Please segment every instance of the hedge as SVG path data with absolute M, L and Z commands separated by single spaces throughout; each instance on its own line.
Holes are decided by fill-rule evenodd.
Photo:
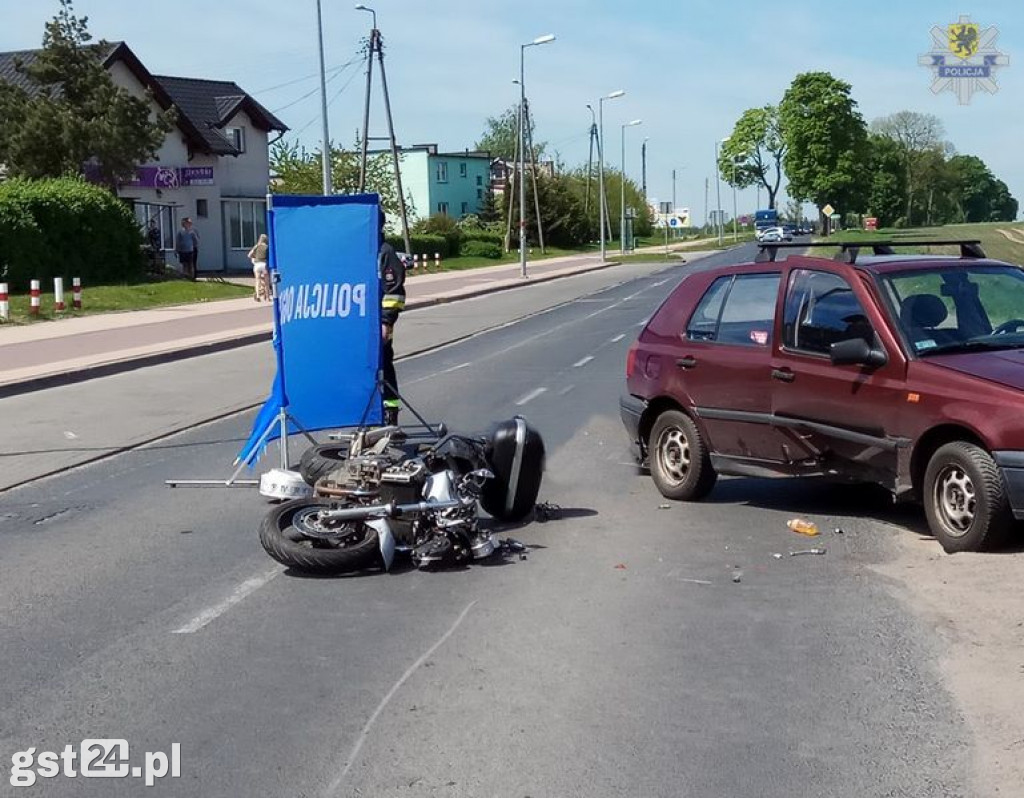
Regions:
M 432 258 L 438 253 L 443 258 L 453 257 L 452 252 L 448 241 L 445 237 L 437 235 L 415 234 L 410 234 L 410 244 L 412 251 L 407 254 L 426 255 Z M 387 241 L 393 245 L 397 251 L 404 251 L 405 244 L 402 236 L 388 236 Z
M 503 248 L 502 243 L 472 239 L 464 242 L 461 247 L 461 255 L 468 257 L 482 257 L 496 259 L 502 258 Z
M 131 207 L 104 188 L 73 178 L 30 180 L 17 178 L 0 183 L 0 274 L 12 292 L 27 291 L 33 278 L 41 280 L 44 286 L 51 284 L 54 277 L 64 277 L 68 285 L 71 277 L 80 277 L 86 286 L 137 281 L 145 274 L 141 235 Z

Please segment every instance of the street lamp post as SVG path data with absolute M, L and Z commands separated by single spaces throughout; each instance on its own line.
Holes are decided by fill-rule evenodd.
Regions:
M 650 137 L 645 137 L 643 141 L 641 150 L 642 160 L 642 195 L 646 203 L 647 195 L 646 159 L 647 142 Z
M 316 1 L 320 79 L 321 104 L 322 124 L 322 187 L 324 195 L 329 195 L 333 193 L 331 169 L 331 155 L 328 125 L 325 62 L 324 55 L 321 4 L 321 0 Z
M 721 245 L 723 241 L 723 233 L 721 219 L 720 175 L 719 162 L 719 141 L 715 140 L 715 147 L 716 183 L 716 223 L 718 243 Z
M 626 218 L 625 207 L 625 129 L 630 126 L 635 126 L 642 123 L 642 119 L 636 119 L 621 125 L 621 163 L 620 186 L 620 209 L 621 213 L 620 222 L 620 252 L 625 255 L 626 249 L 625 222 Z
M 600 247 L 601 261 L 604 262 L 606 258 L 606 237 L 605 224 L 607 213 L 607 207 L 604 183 L 604 157 L 603 148 L 604 144 L 603 125 L 603 104 L 605 100 L 615 99 L 624 96 L 625 90 L 616 90 L 599 99 L 599 136 L 598 140 L 599 160 L 600 226 Z
M 527 274 L 526 230 L 525 211 L 525 156 L 527 124 L 525 110 L 525 91 L 524 54 L 527 47 L 544 44 L 556 39 L 552 33 L 535 38 L 532 42 L 521 45 L 520 58 L 520 107 L 519 111 L 520 121 L 519 133 L 520 137 L 519 192 L 519 227 L 520 265 L 521 277 L 526 278 Z
M 734 239 L 734 243 L 738 242 L 738 231 L 737 226 L 738 222 L 737 217 L 737 205 L 736 182 L 736 166 L 735 157 L 731 158 L 732 168 L 732 181 L 733 203 L 733 209 L 734 213 L 733 217 Z

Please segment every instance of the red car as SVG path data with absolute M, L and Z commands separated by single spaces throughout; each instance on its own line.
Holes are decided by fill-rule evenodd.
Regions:
M 620 403 L 622 421 L 660 492 L 669 499 L 698 500 L 711 491 L 719 474 L 754 476 L 812 476 L 885 485 L 899 500 L 922 500 L 932 533 L 947 551 L 981 550 L 998 545 L 1024 515 L 1024 269 L 985 257 L 977 242 L 929 242 L 960 244 L 961 257 L 896 255 L 888 241 L 845 245 L 836 260 L 795 254 L 776 260 L 791 245 L 765 244 L 754 262 L 697 271 L 685 277 L 647 323 L 627 356 L 627 391 Z M 868 246 L 875 254 L 859 258 L 859 250 Z

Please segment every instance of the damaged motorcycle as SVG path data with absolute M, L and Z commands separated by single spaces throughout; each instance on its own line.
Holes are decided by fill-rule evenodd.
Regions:
M 418 443 L 393 426 L 358 430 L 341 443 L 315 447 L 310 457 L 303 457 L 303 478 L 313 482 L 313 496 L 286 501 L 271 510 L 260 525 L 260 540 L 267 553 L 281 564 L 309 573 L 336 574 L 381 567 L 389 571 L 396 554 L 408 554 L 413 564 L 422 569 L 457 565 L 495 555 L 525 551 L 521 543 L 510 539 L 502 541 L 480 525 L 479 507 L 500 522 L 518 522 L 528 517 L 536 504 L 543 472 L 545 452 L 541 435 L 519 416 L 495 425 L 488 434 L 475 436 L 441 433 L 433 442 Z

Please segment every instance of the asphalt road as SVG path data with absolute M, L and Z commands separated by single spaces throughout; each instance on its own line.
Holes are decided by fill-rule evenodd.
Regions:
M 562 506 L 561 518 L 505 531 L 530 545 L 529 557 L 437 573 L 410 571 L 313 580 L 282 570 L 260 550 L 255 530 L 268 505 L 249 489 L 166 489 L 165 478 L 222 473 L 247 434 L 252 414 L 234 415 L 4 494 L 0 510 L 0 709 L 0 763 L 28 747 L 55 752 L 86 737 L 127 739 L 132 763 L 181 743 L 181 776 L 146 790 L 139 779 L 42 778 L 29 795 L 320 796 L 779 796 L 971 796 L 969 736 L 932 665 L 938 640 L 893 597 L 869 566 L 888 557 L 891 511 L 858 495 L 802 483 L 723 479 L 706 503 L 668 505 L 631 463 L 617 408 L 626 349 L 641 325 L 683 272 L 679 267 L 599 289 L 400 363 L 402 390 L 423 414 L 468 432 L 521 411 L 544 434 L 550 456 L 540 498 Z M 797 511 L 844 530 L 813 542 L 829 548 L 826 556 L 788 556 L 808 544 L 784 526 Z M 482 299 L 478 308 L 457 311 L 494 319 Z M 199 364 L 167 365 L 171 379 Z

